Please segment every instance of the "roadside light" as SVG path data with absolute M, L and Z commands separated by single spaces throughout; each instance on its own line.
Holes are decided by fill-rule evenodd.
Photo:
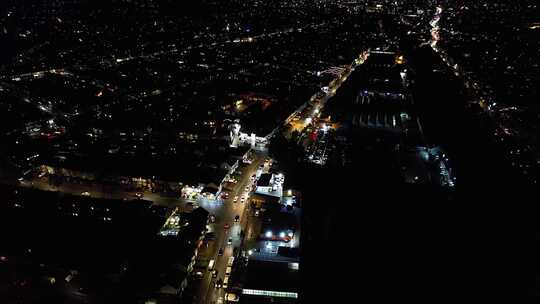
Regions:
M 273 235 L 272 231 L 267 231 L 265 235 L 267 238 L 271 238 Z
M 284 238 L 286 236 L 285 232 L 281 232 L 280 234 L 280 238 Z
M 252 255 L 253 254 L 253 250 L 249 250 L 248 253 L 248 255 Z
M 289 231 L 288 236 L 292 238 L 294 234 L 292 233 L 294 232 L 290 232 Z

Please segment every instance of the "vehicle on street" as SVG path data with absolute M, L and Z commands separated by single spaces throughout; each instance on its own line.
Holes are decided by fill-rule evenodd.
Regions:
M 227 266 L 232 267 L 235 259 L 234 256 L 230 256 L 232 257 L 229 257 L 227 264 Z
M 194 275 L 196 279 L 202 279 L 204 277 L 204 273 L 201 271 L 196 271 Z
M 238 200 L 238 196 L 235 196 L 233 200 L 233 203 L 236 203 Z
M 222 286 L 225 290 L 228 286 L 228 284 L 229 276 L 227 276 L 229 275 L 225 276 L 224 280 L 223 281 Z
M 212 278 L 216 278 L 218 274 L 218 270 L 213 269 L 215 270 L 212 271 Z
M 144 195 L 142 194 L 144 193 L 138 192 L 136 194 L 135 192 L 135 197 L 137 197 L 139 199 L 143 198 Z
M 214 270 L 215 262 L 215 260 L 213 259 L 211 259 L 208 264 L 208 270 L 210 271 Z
M 245 198 L 244 195 L 241 199 L 241 203 L 244 203 L 245 202 Z
M 235 222 L 238 222 L 240 217 L 241 216 L 237 215 L 235 217 Z
M 80 194 L 83 196 L 90 196 L 90 193 L 87 191 L 85 191 Z
M 217 280 L 215 284 L 215 288 L 222 288 L 223 282 L 223 281 L 221 278 Z
M 230 275 L 230 274 L 232 271 L 232 267 L 228 266 L 226 269 L 226 276 Z
M 216 237 L 216 236 L 214 232 L 210 232 L 206 233 L 206 239 L 210 240 L 214 240 Z
M 218 255 L 221 256 L 222 256 L 224 251 L 223 248 L 220 248 L 218 252 Z
M 232 238 L 229 238 L 228 241 L 228 245 L 231 245 L 232 243 Z
M 216 219 L 215 215 L 211 214 L 213 215 L 210 215 L 210 221 L 211 223 L 215 223 Z

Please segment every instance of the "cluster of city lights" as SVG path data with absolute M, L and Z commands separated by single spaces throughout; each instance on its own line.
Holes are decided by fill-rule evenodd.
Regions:
M 278 234 L 280 238 L 285 238 L 287 236 L 292 238 L 294 234 L 292 233 L 294 232 L 289 232 L 287 233 L 283 231 L 282 231 Z M 267 230 L 269 231 L 266 231 L 265 236 L 267 238 L 273 238 L 274 236 L 273 232 L 271 230 Z

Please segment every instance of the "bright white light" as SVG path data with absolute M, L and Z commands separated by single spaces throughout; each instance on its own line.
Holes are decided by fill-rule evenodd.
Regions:
M 284 238 L 286 236 L 285 232 L 281 232 L 280 234 L 280 238 Z
M 267 238 L 271 238 L 273 235 L 272 231 L 267 231 L 265 235 Z
M 252 255 L 253 254 L 253 250 L 249 250 L 248 253 L 248 255 Z
M 312 120 L 312 119 L 313 118 L 309 117 L 305 119 L 305 124 L 311 124 Z
M 289 237 L 293 237 L 293 232 L 289 232 L 288 235 Z
M 262 290 L 246 289 L 242 289 L 242 294 L 250 295 L 263 296 L 275 297 L 292 298 L 298 298 L 298 294 L 293 292 L 288 292 L 272 291 Z

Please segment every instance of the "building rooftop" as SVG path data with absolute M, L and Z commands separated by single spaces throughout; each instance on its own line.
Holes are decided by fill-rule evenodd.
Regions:
M 270 291 L 296 293 L 299 291 L 300 279 L 299 271 L 295 267 L 291 267 L 288 262 L 279 262 L 256 260 L 249 259 L 245 280 L 243 287 L 244 290 Z

